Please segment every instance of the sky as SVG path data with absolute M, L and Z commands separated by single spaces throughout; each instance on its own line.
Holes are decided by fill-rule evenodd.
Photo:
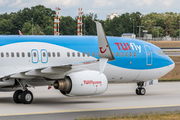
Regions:
M 107 16 L 113 13 L 118 13 L 116 14 L 120 15 L 127 12 L 131 13 L 134 12 L 139 12 L 143 14 L 147 14 L 153 12 L 161 13 L 168 12 L 175 12 L 180 13 L 180 9 L 179 4 L 180 6 L 180 0 L 0 0 L 0 14 L 13 12 L 17 12 L 17 11 L 26 7 L 30 8 L 33 6 L 39 5 L 43 5 L 48 8 L 55 10 L 55 7 L 59 7 L 61 8 L 60 15 L 66 16 L 70 16 L 74 18 L 78 15 L 78 8 L 82 8 L 84 14 L 94 13 L 98 15 L 98 19 L 105 20 Z

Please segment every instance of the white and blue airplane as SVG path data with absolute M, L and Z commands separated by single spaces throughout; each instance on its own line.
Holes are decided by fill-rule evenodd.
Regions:
M 4 35 L 0 36 L 0 91 L 15 91 L 13 97 L 14 102 L 28 104 L 32 103 L 33 99 L 33 94 L 28 89 L 29 87 L 42 86 L 48 86 L 50 89 L 52 85 L 64 95 L 69 96 L 87 96 L 100 94 L 105 92 L 108 86 L 108 82 L 129 83 L 137 83 L 137 88 L 135 91 L 137 95 L 143 95 L 147 92 L 143 86 L 152 85 L 158 82 L 158 78 L 162 77 L 174 68 L 175 64 L 168 56 L 164 54 L 160 48 L 147 42 L 139 40 L 117 37 L 106 37 L 102 25 L 98 22 L 96 22 L 97 36 L 6 36 Z

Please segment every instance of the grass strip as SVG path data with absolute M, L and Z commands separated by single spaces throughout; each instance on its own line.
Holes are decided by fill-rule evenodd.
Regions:
M 162 82 L 171 82 L 175 81 L 173 82 L 180 81 L 180 79 L 171 79 L 167 78 L 169 79 L 163 78 L 161 78 L 157 81 Z
M 110 117 L 100 118 L 99 117 L 89 118 L 85 117 L 78 119 L 75 120 L 180 120 L 180 112 L 173 112 L 175 113 L 169 112 L 167 112 L 162 114 L 157 113 L 153 114 L 153 113 L 144 114 L 136 115 L 131 115 L 118 117 L 118 116 Z

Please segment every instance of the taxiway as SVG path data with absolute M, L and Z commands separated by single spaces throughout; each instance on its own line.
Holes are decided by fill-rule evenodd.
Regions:
M 49 118 L 54 119 L 64 119 L 71 120 L 84 117 L 96 117 L 94 116 L 100 117 L 118 115 L 116 116 L 127 114 L 136 114 L 154 112 L 158 112 L 160 113 L 168 111 L 175 111 L 180 110 L 180 82 L 162 82 L 155 85 L 146 87 L 146 95 L 142 96 L 138 96 L 135 94 L 136 84 L 109 84 L 108 90 L 104 94 L 100 95 L 83 97 L 68 97 L 64 96 L 58 91 L 52 88 L 51 90 L 47 90 L 47 87 L 38 87 L 35 89 L 30 89 L 34 94 L 34 99 L 33 103 L 28 105 L 26 104 L 15 104 L 12 99 L 13 92 L 8 93 L 0 92 L 0 119 L 3 120 L 11 119 L 16 120 L 30 120 L 34 119 L 45 120 Z

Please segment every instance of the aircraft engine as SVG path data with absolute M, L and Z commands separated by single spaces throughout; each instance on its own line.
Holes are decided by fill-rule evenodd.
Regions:
M 97 72 L 99 71 L 85 70 L 87 71 L 83 71 L 71 73 L 65 76 L 66 77 L 62 80 L 56 80 L 54 83 L 54 88 L 60 90 L 62 94 L 69 96 L 82 96 L 95 95 L 103 93 L 107 90 L 108 84 L 108 82 L 106 77 L 103 73 Z

